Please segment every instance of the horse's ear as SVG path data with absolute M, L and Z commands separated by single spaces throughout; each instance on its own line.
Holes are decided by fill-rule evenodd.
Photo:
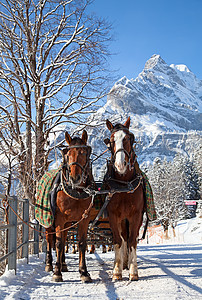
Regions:
M 72 139 L 67 131 L 66 133 L 65 131 L 65 139 L 68 145 L 70 145 L 70 144 L 72 140 Z
M 82 140 L 84 143 L 85 145 L 87 142 L 88 136 L 86 130 L 83 130 L 82 136 Z
M 111 132 L 114 127 L 112 123 L 107 119 L 106 122 L 107 127 Z
M 129 129 L 130 123 L 130 118 L 129 116 L 127 120 L 124 125 L 124 126 Z

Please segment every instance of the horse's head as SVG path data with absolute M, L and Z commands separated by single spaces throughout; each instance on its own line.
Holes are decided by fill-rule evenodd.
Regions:
M 89 162 L 90 161 L 91 147 L 87 146 L 87 142 L 88 136 L 86 131 L 84 130 L 81 138 L 77 137 L 71 138 L 71 137 L 67 131 L 65 134 L 65 139 L 68 145 L 68 147 L 67 148 L 63 150 L 63 159 L 69 173 L 69 180 L 71 185 L 75 187 L 80 185 L 82 182 L 85 183 L 87 177 Z
M 128 168 L 131 169 L 132 165 L 131 159 L 134 152 L 133 151 L 134 135 L 129 131 L 130 121 L 130 116 L 125 123 L 126 124 L 116 124 L 115 126 L 108 120 L 107 119 L 106 124 L 111 133 L 111 135 L 110 140 L 106 138 L 105 142 L 110 149 L 112 153 L 113 163 L 114 161 L 114 166 L 118 173 L 122 175 L 125 174 Z

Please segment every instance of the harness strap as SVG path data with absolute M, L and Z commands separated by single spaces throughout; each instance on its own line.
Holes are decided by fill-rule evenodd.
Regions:
M 114 195 L 110 193 L 109 195 L 108 193 L 105 199 L 105 201 L 103 205 L 98 214 L 92 223 L 91 225 L 90 223 L 89 229 L 92 230 L 93 230 L 94 225 L 96 224 L 102 214 L 104 210 L 107 206 L 110 201 L 112 196 Z

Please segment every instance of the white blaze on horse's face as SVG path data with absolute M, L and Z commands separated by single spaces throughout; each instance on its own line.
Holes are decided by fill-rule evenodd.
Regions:
M 115 131 L 114 138 L 116 152 L 115 159 L 115 166 L 117 170 L 120 174 L 124 174 L 125 173 L 127 168 L 127 164 L 125 159 L 125 155 L 124 151 L 120 151 L 118 150 L 123 149 L 123 141 L 126 134 L 123 130 L 120 130 L 116 132 Z M 118 151 L 120 152 L 117 152 Z

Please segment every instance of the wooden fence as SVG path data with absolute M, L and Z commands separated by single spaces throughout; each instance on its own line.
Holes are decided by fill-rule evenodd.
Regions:
M 6 260 L 8 265 L 8 270 L 14 269 L 16 274 L 17 256 L 17 250 L 22 249 L 22 253 L 21 257 L 27 259 L 27 264 L 29 261 L 29 245 L 33 245 L 33 254 L 39 254 L 39 232 L 36 230 L 39 230 L 39 226 L 38 222 L 32 224 L 29 220 L 30 212 L 31 207 L 28 199 L 19 199 L 15 196 L 9 197 L 8 195 L 7 200 L 10 206 L 8 209 L 8 224 L 0 223 L 0 231 L 7 230 L 7 242 L 5 238 L 5 250 L 7 247 L 7 252 L 4 256 L 0 257 L 0 263 Z M 22 243 L 18 245 L 18 237 L 17 230 L 19 226 L 22 226 L 21 235 L 22 233 Z M 31 228 L 27 224 L 36 229 L 33 233 L 33 239 L 29 240 L 30 232 Z M 21 203 L 22 211 L 22 217 L 23 221 L 16 216 L 20 214 L 19 208 L 19 203 Z M 43 238 L 42 245 L 42 251 L 46 251 L 46 242 Z M 0 200 L 5 199 L 5 195 L 0 194 Z M 13 209 L 16 213 L 16 214 L 11 210 Z

